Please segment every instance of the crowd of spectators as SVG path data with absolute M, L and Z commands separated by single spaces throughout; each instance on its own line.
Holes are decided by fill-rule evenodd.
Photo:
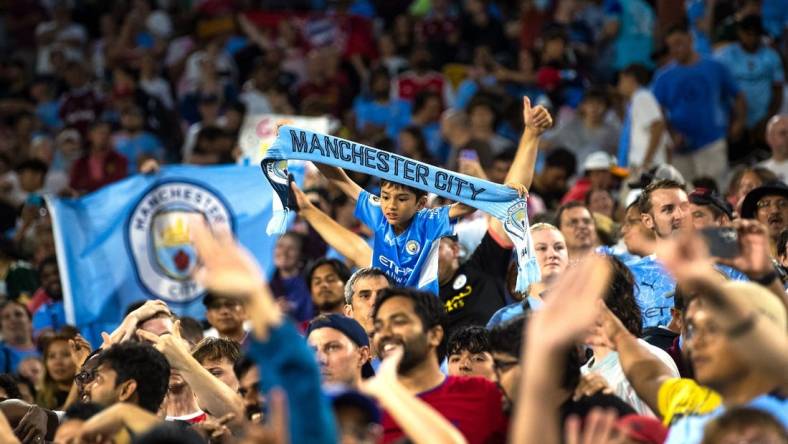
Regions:
M 122 0 L 14 0 L 0 7 L 0 442 L 217 442 L 269 443 L 376 442 L 657 443 L 788 442 L 788 342 L 786 318 L 788 271 L 788 98 L 784 74 L 788 57 L 788 4 L 782 0 Z M 78 198 L 135 174 L 154 174 L 162 164 L 235 164 L 244 121 L 266 114 L 328 116 L 337 136 L 490 181 L 524 184 L 540 281 L 517 293 L 511 243 L 500 223 L 478 212 L 463 217 L 436 243 L 438 294 L 397 287 L 389 275 L 371 265 L 374 228 L 361 223 L 355 198 L 311 165 L 296 196 L 300 215 L 270 253 L 274 271 L 266 277 L 231 238 L 195 227 L 194 242 L 202 261 L 205 319 L 181 318 L 162 301 L 143 301 L 126 308 L 123 322 L 99 344 L 89 344 L 66 319 L 51 218 L 44 195 Z M 376 178 L 348 172 L 351 179 L 373 195 L 384 187 Z M 534 124 L 537 115 L 551 119 L 551 129 Z M 427 207 L 448 203 L 430 195 Z

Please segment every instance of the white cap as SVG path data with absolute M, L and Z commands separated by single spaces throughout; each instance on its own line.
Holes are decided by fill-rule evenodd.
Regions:
M 583 164 L 583 171 L 596 170 L 608 170 L 615 165 L 615 159 L 611 155 L 604 151 L 595 151 L 588 155 L 585 160 Z

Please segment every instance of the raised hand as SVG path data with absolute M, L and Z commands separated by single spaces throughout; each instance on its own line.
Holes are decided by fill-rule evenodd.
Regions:
M 190 353 L 188 343 L 181 337 L 180 320 L 176 320 L 172 334 L 165 334 L 158 336 L 150 332 L 140 329 L 137 330 L 137 336 L 153 345 L 157 350 L 163 354 L 174 370 L 185 371 L 189 368 L 189 364 L 193 359 Z
M 600 301 L 600 313 L 595 326 L 593 328 L 590 336 L 586 339 L 587 345 L 606 347 L 616 351 L 616 340 L 619 334 L 627 334 L 628 332 L 622 322 Z
M 72 361 L 73 361 L 78 370 L 83 364 L 92 351 L 90 344 L 85 338 L 78 334 L 74 339 L 69 340 L 69 349 Z
M 212 232 L 201 218 L 195 217 L 190 222 L 190 230 L 194 246 L 201 261 L 200 267 L 195 271 L 194 278 L 199 283 L 212 292 L 242 299 L 248 301 L 248 312 L 256 337 L 261 340 L 267 337 L 268 328 L 280 323 L 283 315 L 264 280 L 259 267 L 248 251 L 235 241 L 228 229 L 218 229 L 216 233 Z
M 672 238 L 659 243 L 657 247 L 657 256 L 666 269 L 680 282 L 692 279 L 694 277 L 705 275 L 708 271 L 712 270 L 714 261 L 709 255 L 707 244 L 693 231 L 687 230 L 683 232 L 680 232 Z
M 291 182 L 291 188 L 295 197 L 299 213 L 304 210 L 313 208 L 314 206 L 304 193 L 298 186 L 295 182 Z
M 597 320 L 600 308 L 600 302 L 603 298 L 610 280 L 612 269 L 608 259 L 602 256 L 592 255 L 562 275 L 555 284 L 548 289 L 546 297 L 546 302 L 541 310 L 535 312 L 528 324 L 529 332 L 526 337 L 548 344 L 556 346 L 562 346 L 571 343 L 584 336 Z
M 383 391 L 389 390 L 392 384 L 398 384 L 397 375 L 398 368 L 404 353 L 402 346 L 398 346 L 388 354 L 379 367 L 374 377 L 362 381 L 360 389 L 364 393 L 370 396 L 375 397 L 379 396 Z
M 734 224 L 738 232 L 740 251 L 740 255 L 729 261 L 721 261 L 719 262 L 727 263 L 748 275 L 751 279 L 759 279 L 775 270 L 770 257 L 770 248 L 768 232 L 765 226 L 756 220 L 739 219 Z
M 519 197 L 523 198 L 527 198 L 528 196 L 528 192 L 527 188 L 523 184 L 515 182 L 511 182 L 504 184 L 508 187 L 513 189 L 518 192 Z
M 530 100 L 527 96 L 523 96 L 523 120 L 526 130 L 535 130 L 539 135 L 554 125 L 553 124 L 553 120 L 547 109 L 540 105 L 533 108 Z
M 573 400 L 576 401 L 583 397 L 593 395 L 600 392 L 604 394 L 614 394 L 607 381 L 603 376 L 597 373 L 587 373 L 589 374 L 582 375 L 573 395 Z
M 617 415 L 614 411 L 598 408 L 594 408 L 583 421 L 575 415 L 569 417 L 564 428 L 564 442 L 568 444 L 624 444 L 627 440 L 626 434 L 616 428 L 616 424 Z

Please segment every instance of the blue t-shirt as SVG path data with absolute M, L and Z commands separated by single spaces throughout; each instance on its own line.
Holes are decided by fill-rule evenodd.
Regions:
M 666 117 L 672 127 L 684 137 L 684 144 L 681 148 L 681 152 L 688 153 L 695 151 L 726 136 L 728 121 L 728 113 L 729 105 L 739 92 L 739 88 L 729 70 L 719 62 L 709 58 L 701 57 L 695 64 L 684 66 L 673 62 L 657 71 L 652 88 L 654 95 L 666 112 Z
M 614 43 L 615 49 L 614 69 L 620 70 L 634 63 L 638 63 L 648 67 L 653 66 L 651 55 L 653 43 L 653 34 L 655 19 L 654 11 L 648 3 L 643 0 L 606 0 L 604 5 L 606 15 L 619 21 L 619 30 Z
M 160 142 L 153 134 L 146 132 L 142 132 L 134 137 L 123 135 L 116 136 L 115 141 L 115 149 L 126 157 L 127 161 L 129 175 L 137 174 L 137 163 L 139 156 L 144 155 L 159 159 L 163 159 L 163 148 Z
M 32 320 L 32 325 L 35 337 L 44 329 L 50 328 L 54 331 L 58 331 L 67 324 L 65 319 L 64 304 L 62 300 L 44 304 L 39 307 L 33 315 Z
M 725 407 L 721 406 L 705 415 L 692 415 L 683 417 L 677 420 L 670 428 L 665 444 L 699 444 L 703 439 L 704 429 L 707 423 L 721 415 L 725 412 Z M 757 397 L 745 405 L 752 408 L 764 411 L 770 414 L 785 427 L 788 427 L 788 400 L 774 395 L 767 394 Z
M 363 190 L 359 196 L 354 215 L 363 223 L 374 231 L 374 236 L 372 266 L 382 270 L 400 287 L 412 287 L 439 294 L 438 273 L 438 250 L 440 238 L 452 234 L 453 225 L 449 217 L 449 206 L 432 209 L 422 209 L 415 214 L 406 230 L 397 236 L 380 209 L 379 197 Z
M 36 348 L 28 349 L 21 349 L 8 345 L 4 343 L 0 343 L 0 373 L 16 373 L 18 365 L 24 360 L 29 357 L 40 357 L 40 354 Z
M 360 97 L 355 100 L 353 107 L 356 118 L 356 124 L 359 129 L 363 129 L 365 125 L 370 124 L 381 126 L 386 128 L 386 135 L 396 141 L 399 133 L 399 132 L 409 124 L 411 116 L 411 107 L 408 102 L 400 99 L 392 99 L 386 104 L 381 104 L 370 98 Z
M 617 254 L 611 249 L 599 249 L 600 253 L 614 255 L 618 258 L 628 267 L 632 274 L 636 284 L 635 293 L 635 299 L 641 311 L 643 329 L 662 325 L 668 325 L 671 320 L 671 310 L 674 306 L 674 296 L 676 284 L 674 279 L 654 256 L 639 257 L 628 253 L 624 254 Z M 732 280 L 747 280 L 746 276 L 739 271 L 725 265 L 715 265 L 716 268 Z
M 784 83 L 784 75 L 783 66 L 779 56 L 775 50 L 769 47 L 762 45 L 755 53 L 746 52 L 739 43 L 732 43 L 716 51 L 715 58 L 729 69 L 737 83 L 744 93 L 747 101 L 747 127 L 751 128 L 767 116 L 769 105 L 772 99 L 773 85 Z

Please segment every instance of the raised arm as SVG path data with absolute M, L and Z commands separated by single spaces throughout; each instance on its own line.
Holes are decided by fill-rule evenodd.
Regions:
M 368 267 L 372 261 L 372 250 L 363 238 L 352 232 L 338 223 L 312 204 L 296 184 L 291 184 L 299 210 L 299 215 L 305 219 L 324 240 L 346 258 L 354 263 L 358 267 Z
M 187 343 L 181 338 L 180 321 L 176 321 L 173 333 L 169 335 L 158 336 L 152 333 L 142 330 L 137 330 L 137 335 L 143 339 L 150 342 L 166 357 L 172 368 L 179 371 L 186 382 L 197 397 L 200 407 L 216 417 L 220 417 L 232 412 L 239 419 L 244 417 L 243 402 L 240 396 L 224 383 L 209 372 L 195 359 L 190 354 Z
M 637 340 L 623 325 L 620 320 L 605 307 L 602 311 L 601 321 L 595 329 L 592 341 L 600 345 L 605 346 L 617 351 L 620 363 L 626 377 L 638 395 L 649 407 L 653 412 L 659 412 L 658 394 L 660 388 L 664 382 L 673 377 L 671 369 Z
M 361 388 L 367 394 L 375 398 L 401 428 L 410 441 L 416 444 L 463 444 L 467 442 L 464 436 L 444 417 L 428 404 L 408 391 L 397 378 L 397 368 L 402 358 L 402 349 L 400 348 L 384 360 L 375 376 L 364 381 Z
M 530 188 L 533 181 L 537 152 L 541 134 L 552 126 L 553 120 L 549 113 L 543 106 L 531 107 L 530 100 L 526 95 L 523 99 L 523 118 L 525 129 L 520 139 L 515 157 L 505 179 L 505 183 L 518 183 L 523 185 L 526 189 Z M 490 217 L 489 229 L 500 239 L 509 239 L 500 220 Z
M 322 174 L 333 184 L 339 188 L 342 192 L 355 201 L 357 201 L 362 189 L 361 187 L 351 180 L 347 174 L 340 168 L 318 163 L 314 164 Z

